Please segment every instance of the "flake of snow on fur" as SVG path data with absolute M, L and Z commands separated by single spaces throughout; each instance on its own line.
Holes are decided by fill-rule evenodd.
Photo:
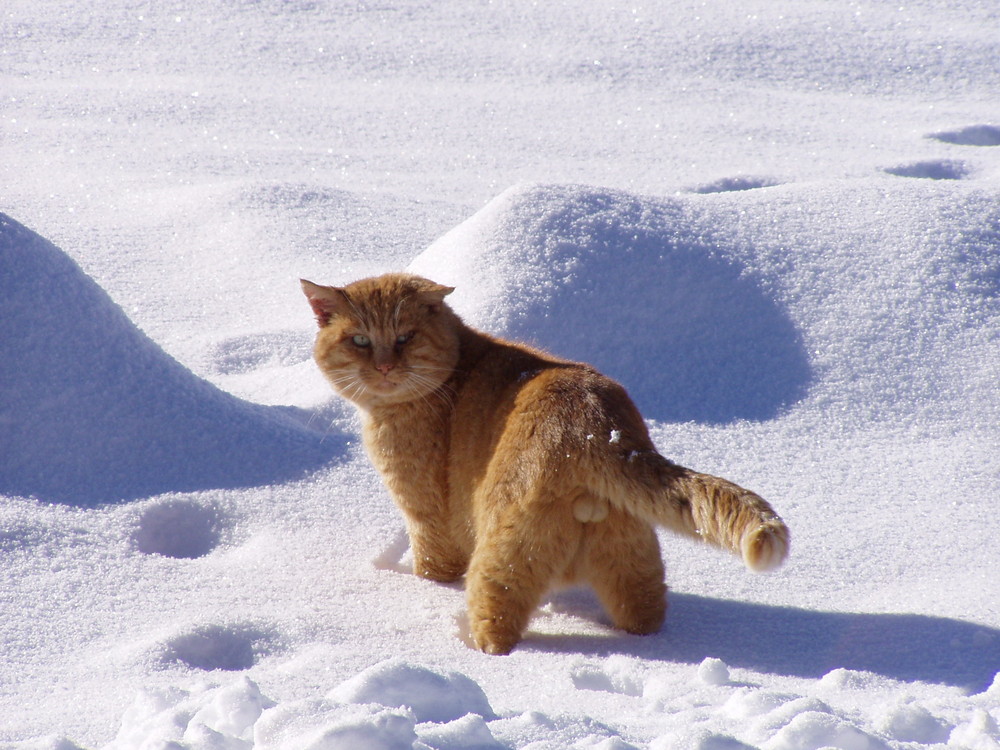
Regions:
M 406 707 L 412 711 L 418 722 L 449 722 L 471 713 L 491 719 L 494 715 L 487 699 L 479 685 L 464 675 L 454 672 L 443 675 L 422 667 L 395 660 L 388 660 L 375 665 L 343 683 L 327 694 L 327 699 L 348 703 L 373 703 L 388 707 Z
M 721 659 L 709 657 L 704 659 L 698 668 L 698 677 L 701 682 L 707 685 L 723 685 L 729 683 L 730 679 L 729 667 Z
M 621 432 L 618 430 L 611 430 L 610 435 L 609 444 L 619 444 L 621 437 Z

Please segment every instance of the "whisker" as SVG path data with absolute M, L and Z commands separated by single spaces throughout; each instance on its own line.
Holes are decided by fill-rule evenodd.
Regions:
M 426 371 L 441 372 L 454 372 L 454 368 L 448 367 L 439 367 L 427 365 L 422 365 L 412 364 L 408 365 L 409 369 Z

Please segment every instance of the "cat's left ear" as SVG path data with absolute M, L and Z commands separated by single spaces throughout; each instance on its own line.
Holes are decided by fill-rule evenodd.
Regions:
M 336 287 L 322 286 L 304 279 L 300 279 L 301 286 L 315 314 L 319 327 L 325 327 L 334 315 L 345 311 L 348 303 L 342 290 Z
M 420 301 L 429 307 L 431 312 L 435 313 L 439 312 L 444 302 L 444 297 L 450 294 L 454 291 L 454 287 L 449 287 L 432 282 L 428 282 L 419 292 L 417 296 Z

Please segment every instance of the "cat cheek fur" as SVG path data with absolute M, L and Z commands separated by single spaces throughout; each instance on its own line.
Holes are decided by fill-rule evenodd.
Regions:
M 616 627 L 632 633 L 650 633 L 660 628 L 666 609 L 666 589 L 655 524 L 741 555 L 749 569 L 765 570 L 780 566 L 789 552 L 789 529 L 764 499 L 730 482 L 676 465 L 656 452 L 641 416 L 621 386 L 588 367 L 483 334 L 467 326 L 443 302 L 452 289 L 408 274 L 390 274 L 338 288 L 302 283 L 321 325 L 314 352 L 317 363 L 336 390 L 362 408 L 365 447 L 406 521 L 417 575 L 444 582 L 465 576 L 471 635 L 476 646 L 489 654 L 506 654 L 518 644 L 542 595 L 556 583 L 578 581 L 592 586 Z M 366 335 L 397 353 L 388 375 L 377 370 L 370 351 L 343 342 L 361 323 Z M 372 378 L 402 377 L 399 387 L 375 389 Z M 394 341 L 412 331 L 415 335 L 396 351 Z

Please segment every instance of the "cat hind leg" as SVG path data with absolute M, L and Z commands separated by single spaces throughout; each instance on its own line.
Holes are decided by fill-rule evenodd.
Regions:
M 664 569 L 659 544 L 653 528 L 646 522 L 617 509 L 612 509 L 607 520 L 587 525 L 585 533 L 582 574 L 594 590 L 615 627 L 630 633 L 643 635 L 657 632 L 663 623 L 667 607 L 667 588 L 664 582 Z

